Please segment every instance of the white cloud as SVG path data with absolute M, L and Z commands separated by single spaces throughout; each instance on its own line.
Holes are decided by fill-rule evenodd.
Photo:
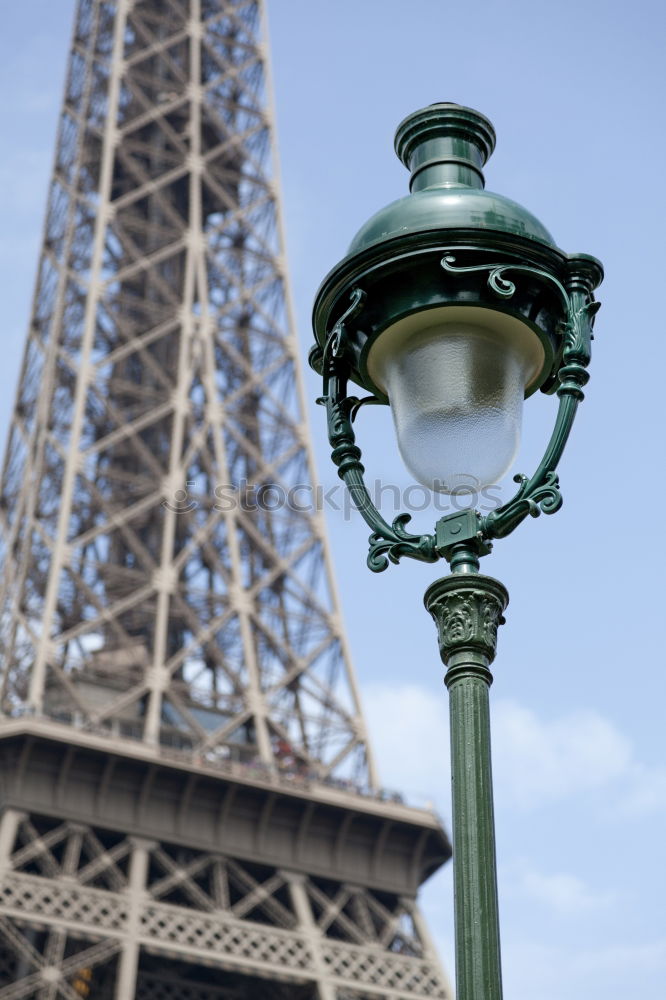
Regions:
M 606 908 L 613 903 L 615 896 L 609 892 L 597 892 L 575 875 L 563 872 L 549 873 L 540 872 L 526 862 L 519 862 L 501 870 L 500 879 L 506 892 L 526 897 L 530 900 L 539 903 L 559 915 L 571 917 Z
M 495 705 L 493 713 L 493 748 L 496 783 L 504 801 L 522 808 L 533 808 L 599 789 L 614 789 L 614 807 L 628 814 L 645 813 L 666 805 L 666 769 L 647 767 L 638 761 L 632 743 L 613 723 L 592 710 L 577 710 L 550 720 L 541 719 L 531 710 L 513 701 L 502 700 Z
M 445 690 L 438 697 L 418 685 L 391 686 L 371 683 L 363 687 L 363 705 L 381 778 L 386 786 L 400 790 L 413 805 L 424 805 L 436 802 L 440 811 L 449 812 L 450 785 L 448 707 Z
M 498 804 L 515 808 L 535 809 L 598 790 L 611 792 L 614 811 L 629 816 L 642 815 L 666 807 L 666 767 L 648 767 L 639 761 L 631 741 L 610 721 L 594 710 L 577 710 L 547 720 L 515 701 L 504 699 L 492 705 L 493 767 Z M 435 692 L 415 684 L 396 686 L 373 684 L 364 687 L 364 706 L 382 780 L 389 787 L 404 791 L 414 804 L 425 804 L 426 799 L 437 801 L 440 811 L 449 812 L 449 756 L 448 699 L 445 691 Z
M 593 711 L 576 711 L 551 720 L 540 719 L 533 711 L 512 701 L 502 700 L 494 706 L 492 733 L 496 780 L 515 805 L 532 807 L 605 785 L 626 775 L 631 768 L 632 750 L 629 741 L 606 719 Z

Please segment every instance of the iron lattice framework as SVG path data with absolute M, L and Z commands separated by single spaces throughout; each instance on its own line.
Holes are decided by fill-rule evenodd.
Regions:
M 17 829 L 12 869 L 3 882 L 3 914 L 0 918 L 0 983 L 13 983 L 0 990 L 2 998 L 78 996 L 75 985 L 86 969 L 96 1000 L 111 998 L 153 1000 L 227 1000 L 231 998 L 311 998 L 308 982 L 323 976 L 340 990 L 331 997 L 446 997 L 435 965 L 423 953 L 418 914 L 412 901 L 322 879 L 306 878 L 197 851 L 102 832 L 83 825 L 19 815 L 12 817 Z M 131 927 L 135 945 L 145 948 L 130 992 L 115 991 L 124 941 Z M 43 972 L 56 966 L 62 977 L 51 984 Z M 138 877 L 143 891 L 140 898 L 129 890 Z M 302 907 L 306 907 L 311 926 L 303 923 Z M 203 975 L 198 977 L 192 963 L 203 965 Z M 21 928 L 26 917 L 39 922 Z
M 30 329 L 6 454 L 0 503 L 0 630 L 2 737 L 13 764 L 4 781 L 0 832 L 0 998 L 190 1000 L 260 997 L 445 997 L 449 995 L 414 902 L 417 885 L 449 855 L 447 841 L 433 816 L 380 800 L 354 676 L 346 654 L 315 495 L 285 280 L 258 0 L 78 0 Z M 216 819 L 187 822 L 207 781 L 203 802 L 218 803 Z M 135 762 L 113 757 L 120 746 Z
M 256 41 L 257 3 L 212 0 L 118 3 L 83 1 L 77 16 L 33 315 L 3 477 L 2 522 L 4 553 L 2 578 L 3 708 L 9 715 L 26 710 L 104 727 L 114 724 L 147 741 L 234 753 L 271 765 L 287 753 L 323 777 L 339 772 L 374 785 L 358 701 L 331 592 L 320 518 L 306 507 L 314 495 L 296 371 L 296 350 L 285 292 L 261 48 Z

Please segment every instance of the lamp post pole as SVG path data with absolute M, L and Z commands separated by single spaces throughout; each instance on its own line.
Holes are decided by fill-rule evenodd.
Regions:
M 462 547 L 454 556 L 455 565 L 451 574 L 433 583 L 426 592 L 424 602 L 437 625 L 441 657 L 447 668 L 445 679 L 450 698 L 450 717 L 455 928 L 456 942 L 456 993 L 458 1000 L 501 1000 L 502 989 L 490 740 L 489 689 L 493 679 L 489 667 L 495 655 L 498 624 L 503 624 L 502 614 L 508 603 L 508 593 L 499 581 L 478 573 L 478 557 Z
M 399 124 L 395 150 L 411 173 L 410 194 L 379 211 L 358 232 L 347 255 L 326 277 L 317 294 L 313 318 L 316 341 L 309 363 L 323 378 L 322 404 L 326 405 L 332 458 L 358 510 L 372 530 L 367 562 L 376 573 L 405 557 L 433 563 L 446 558 L 452 572 L 427 588 L 424 604 L 436 623 L 450 701 L 457 1000 L 501 1000 L 502 994 L 488 697 L 497 636 L 509 595 L 501 583 L 479 572 L 479 559 L 530 516 L 555 513 L 562 504 L 557 469 L 588 379 L 593 323 L 599 304 L 593 297 L 604 271 L 595 257 L 565 254 L 538 220 L 514 201 L 485 191 L 482 168 L 495 145 L 494 127 L 482 114 L 444 102 L 415 112 Z M 518 490 L 505 504 L 484 516 L 468 509 L 440 518 L 432 535 L 408 532 L 409 514 L 401 514 L 389 524 L 375 507 L 363 479 L 364 468 L 352 421 L 367 403 L 391 405 L 401 456 L 417 480 L 434 491 L 453 493 L 460 479 L 474 480 L 478 487 L 498 482 L 511 466 L 518 442 L 523 399 L 538 390 L 559 398 L 554 427 L 536 472 L 517 476 Z M 350 380 L 370 393 L 362 398 L 347 395 Z

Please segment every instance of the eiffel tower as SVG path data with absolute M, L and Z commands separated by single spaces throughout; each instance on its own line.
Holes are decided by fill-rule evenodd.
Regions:
M 449 998 L 451 994 L 416 904 L 417 887 L 451 855 L 437 817 L 381 794 L 331 581 L 321 513 L 305 501 L 314 482 L 285 276 L 273 159 L 259 0 L 78 0 L 30 327 L 4 464 L 0 505 L 0 746 L 0 1000 L 223 1000 Z

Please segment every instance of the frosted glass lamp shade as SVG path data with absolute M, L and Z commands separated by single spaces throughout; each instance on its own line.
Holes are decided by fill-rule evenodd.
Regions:
M 498 482 L 510 468 L 520 444 L 522 408 L 526 390 L 537 377 L 544 363 L 544 350 L 536 334 L 522 321 L 494 310 L 475 307 L 451 307 L 430 310 L 406 318 L 382 333 L 369 351 L 368 370 L 375 383 L 387 393 L 393 414 L 399 449 L 406 466 L 419 483 L 434 491 L 449 494 L 466 488 L 475 491 Z

